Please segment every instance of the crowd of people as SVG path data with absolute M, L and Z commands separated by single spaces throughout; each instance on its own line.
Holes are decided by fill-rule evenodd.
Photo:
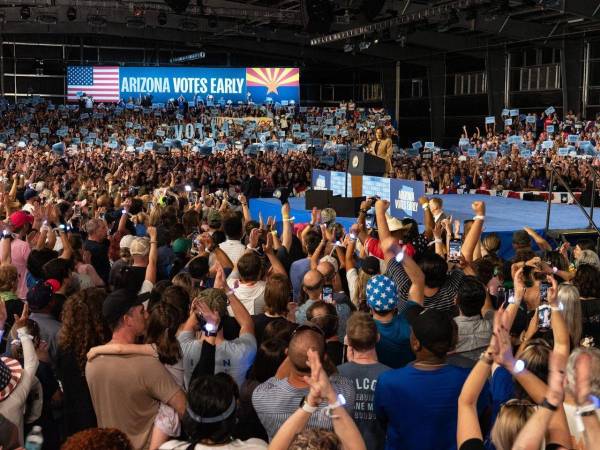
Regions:
M 218 120 L 207 107 L 171 104 L 158 111 L 131 104 L 115 107 L 61 108 L 31 99 L 19 105 L 2 104 L 0 180 L 0 362 L 0 445 L 2 449 L 211 449 L 416 449 L 596 449 L 600 440 L 600 263 L 595 240 L 555 247 L 528 227 L 513 233 L 514 258 L 505 261 L 497 255 L 502 240 L 494 233 L 483 234 L 487 205 L 473 201 L 473 219 L 456 229 L 438 197 L 418 199 L 425 217 L 424 232 L 413 219 L 391 217 L 387 200 L 365 199 L 355 223 L 347 230 L 337 221 L 334 209 L 313 210 L 310 223 L 296 223 L 285 198 L 281 198 L 281 220 L 251 216 L 249 200 L 286 185 L 296 194 L 309 185 L 311 172 L 322 160 L 314 147 L 252 152 L 242 143 L 247 125 L 234 119 L 260 117 L 250 141 L 267 131 L 295 139 L 294 125 L 315 122 L 339 130 L 339 145 L 377 142 L 394 131 L 381 111 L 344 110 L 327 112 L 293 107 L 220 106 Z M 451 175 L 474 179 L 492 163 L 469 157 L 459 147 L 449 155 L 393 155 L 393 169 L 401 178 L 433 180 Z M 584 159 L 559 156 L 555 148 L 537 149 L 526 159 L 515 144 L 509 155 L 496 157 L 494 168 L 511 167 L 521 178 L 539 162 L 537 177 L 545 176 L 544 157 L 578 178 L 587 176 L 579 167 Z M 168 118 L 202 124 L 202 142 L 176 143 L 176 137 L 159 136 L 160 147 L 136 150 L 136 143 L 154 140 Z M 490 134 L 466 139 L 484 153 L 507 136 Z M 544 129 L 530 130 L 524 126 L 507 134 L 536 133 L 535 143 L 547 141 Z M 595 138 L 596 124 L 585 124 L 580 138 Z M 214 154 L 203 153 L 207 138 L 215 140 Z M 366 216 L 375 210 L 375 220 L 367 227 Z M 231 117 L 230 132 L 221 130 Z

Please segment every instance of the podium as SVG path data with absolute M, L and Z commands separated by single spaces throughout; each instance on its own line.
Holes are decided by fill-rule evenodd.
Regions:
M 359 176 L 366 175 L 383 177 L 386 171 L 386 165 L 384 159 L 371 154 L 361 152 L 356 150 L 352 150 L 349 155 L 348 173 L 355 176 Z

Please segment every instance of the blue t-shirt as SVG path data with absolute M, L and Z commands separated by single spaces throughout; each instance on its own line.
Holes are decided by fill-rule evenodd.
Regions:
M 403 367 L 415 358 L 410 346 L 410 342 L 411 328 L 405 316 L 406 312 L 394 315 L 392 321 L 385 323 L 375 320 L 378 331 L 380 335 L 380 339 L 376 345 L 376 350 L 379 362 L 387 366 L 395 369 Z
M 300 294 L 302 287 L 303 278 L 306 273 L 310 270 L 310 258 L 303 258 L 292 263 L 290 269 L 290 280 L 292 285 L 293 293 L 293 297 L 294 301 L 298 302 L 300 298 Z
M 459 395 L 470 370 L 449 365 L 444 366 L 436 370 L 419 370 L 410 365 L 403 368 L 389 371 L 380 375 L 375 392 L 375 410 L 378 418 L 387 423 L 386 450 L 456 450 L 457 408 Z M 479 398 L 479 406 L 486 406 L 490 400 L 487 385 Z

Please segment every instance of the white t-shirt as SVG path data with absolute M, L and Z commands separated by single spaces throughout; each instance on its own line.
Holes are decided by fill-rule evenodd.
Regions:
M 354 305 L 358 306 L 358 299 L 356 296 L 356 289 L 358 281 L 358 272 L 356 268 L 352 268 L 346 272 L 347 281 L 351 300 Z
M 232 240 L 228 239 L 225 241 L 218 245 L 221 249 L 228 257 L 234 265 L 238 262 L 239 258 L 246 252 L 246 247 L 238 240 Z
M 267 443 L 259 439 L 252 438 L 245 441 L 237 440 L 237 439 L 227 444 L 220 446 L 208 446 L 200 444 L 195 444 L 194 450 L 235 450 L 239 449 L 250 450 L 258 450 L 267 449 Z M 172 440 L 162 444 L 159 448 L 159 450 L 187 450 L 190 444 L 187 442 Z
M 250 315 L 262 314 L 264 311 L 264 294 L 266 285 L 265 281 L 260 280 L 252 284 L 242 284 L 241 281 L 239 285 L 235 290 L 235 295 L 248 311 Z M 229 287 L 234 288 L 237 279 L 230 277 L 227 281 Z M 228 309 L 231 316 L 233 312 L 229 306 Z

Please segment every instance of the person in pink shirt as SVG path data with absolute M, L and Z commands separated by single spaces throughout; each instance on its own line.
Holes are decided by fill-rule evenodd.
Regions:
M 12 264 L 16 267 L 18 274 L 18 281 L 17 294 L 18 298 L 22 299 L 26 298 L 27 292 L 26 278 L 27 268 L 27 260 L 31 250 L 29 245 L 26 240 L 26 236 L 30 232 L 34 221 L 34 217 L 26 211 L 20 210 L 11 214 L 9 218 L 13 233 L 11 247 L 11 256 Z

